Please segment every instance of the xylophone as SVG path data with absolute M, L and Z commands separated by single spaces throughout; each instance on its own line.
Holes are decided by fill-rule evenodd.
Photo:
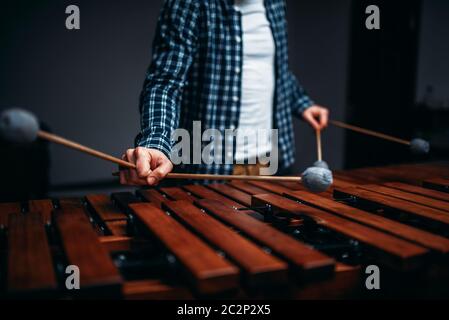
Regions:
M 195 185 L 138 190 L 134 193 L 93 194 L 80 198 L 67 198 L 0 204 L 0 297 L 5 298 L 85 298 L 166 299 L 216 298 L 284 298 L 449 297 L 449 163 L 431 163 L 388 166 L 334 172 L 335 179 L 333 188 L 322 194 L 312 194 L 299 184 L 290 182 L 234 181 L 225 184 Z M 380 290 L 367 290 L 365 267 L 376 264 L 380 271 Z M 80 289 L 66 289 L 67 265 L 76 265 L 80 272 Z

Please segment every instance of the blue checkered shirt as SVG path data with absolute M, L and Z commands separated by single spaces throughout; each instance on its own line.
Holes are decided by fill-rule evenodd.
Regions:
M 224 129 L 234 129 L 238 127 L 241 94 L 242 46 L 242 37 L 241 14 L 235 6 L 233 0 L 166 0 L 159 18 L 153 46 L 152 62 L 147 72 L 141 96 L 140 108 L 141 116 L 141 131 L 136 138 L 136 145 L 160 150 L 169 156 L 175 141 L 171 140 L 173 129 L 183 128 L 192 133 L 193 121 L 201 121 L 202 130 L 213 128 L 220 130 L 224 138 Z M 312 102 L 289 69 L 288 58 L 286 10 L 284 0 L 265 0 L 267 15 L 271 27 L 276 49 L 275 59 L 276 79 L 273 118 L 274 127 L 278 129 L 279 168 L 286 168 L 293 164 L 295 154 L 292 115 L 300 115 Z M 232 174 L 232 164 L 196 164 L 178 166 L 175 170 L 196 173 Z M 222 148 L 223 160 L 230 149 Z M 228 144 L 235 153 L 235 143 Z

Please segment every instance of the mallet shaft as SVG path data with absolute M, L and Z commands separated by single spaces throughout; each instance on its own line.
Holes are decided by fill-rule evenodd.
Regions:
M 321 132 L 320 130 L 316 130 L 316 137 L 317 151 L 317 155 L 318 161 L 322 161 L 322 154 L 321 137 Z
M 274 182 L 272 181 L 285 182 L 300 182 L 302 177 L 286 176 L 261 176 L 239 175 L 229 175 L 207 174 L 196 174 L 174 173 L 169 173 L 165 178 L 176 179 L 193 179 L 216 180 L 233 180 L 256 181 L 269 181 Z
M 93 156 L 101 159 L 115 163 L 123 167 L 134 169 L 136 169 L 136 165 L 94 149 L 45 131 L 39 130 L 38 133 L 38 137 L 76 150 Z M 177 173 L 169 173 L 165 178 L 174 179 L 196 179 L 219 180 L 235 180 L 258 181 L 273 181 L 296 182 L 301 181 L 301 177 L 287 176 L 256 176 L 234 175 L 197 174 Z M 113 174 L 117 176 L 117 173 Z
M 293 176 L 264 176 L 242 175 L 229 175 L 207 174 L 199 174 L 177 173 L 170 173 L 164 178 L 169 179 L 177 179 L 206 180 L 232 180 L 255 181 L 259 181 L 282 182 L 301 182 L 302 178 Z M 120 172 L 114 172 L 112 176 L 118 176 Z
M 387 140 L 398 143 L 406 145 L 410 145 L 410 141 L 409 141 L 392 136 L 367 129 L 348 124 L 339 121 L 333 120 L 329 120 L 329 124 L 330 123 L 338 127 L 350 130 L 364 134 Z
M 128 162 L 99 151 L 59 136 L 45 131 L 39 130 L 37 134 L 39 138 L 47 140 L 79 151 L 93 156 L 104 160 L 112 162 L 124 167 L 135 169 L 137 167 L 133 164 Z

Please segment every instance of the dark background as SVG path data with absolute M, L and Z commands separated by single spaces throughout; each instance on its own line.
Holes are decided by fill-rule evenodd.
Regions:
M 349 0 L 287 0 L 291 67 L 314 100 L 330 108 L 332 117 L 408 139 L 419 136 L 429 139 L 435 151 L 431 157 L 444 159 L 448 143 L 449 81 L 449 0 L 377 1 Z M 150 63 L 152 37 L 162 0 L 88 0 L 67 1 L 3 0 L 0 5 L 0 109 L 11 106 L 20 106 L 32 110 L 53 132 L 117 156 L 133 144 L 133 139 L 139 128 L 138 99 L 146 68 Z M 14 184 L 27 186 L 35 173 L 44 178 L 48 173 L 51 193 L 77 191 L 83 188 L 109 189 L 113 165 L 55 145 L 50 145 L 50 166 L 46 169 L 46 157 L 34 156 L 32 152 L 22 152 L 23 161 L 6 161 L 10 148 L 2 147 L 2 167 L 8 166 L 2 188 Z M 329 128 L 323 135 L 324 157 L 334 169 L 419 160 L 424 159 L 411 157 L 406 147 Z M 297 119 L 295 125 L 297 152 L 296 170 L 303 170 L 315 160 L 314 134 L 308 126 Z M 365 9 L 370 3 L 379 5 L 381 12 L 381 30 L 370 31 L 365 28 Z M 79 5 L 81 13 L 81 30 L 66 30 L 65 25 L 65 8 L 71 4 Z M 40 188 L 47 189 L 45 182 Z

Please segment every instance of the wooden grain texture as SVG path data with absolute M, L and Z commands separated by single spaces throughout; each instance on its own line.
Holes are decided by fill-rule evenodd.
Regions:
M 365 185 L 361 186 L 356 187 L 364 190 L 376 192 L 387 196 L 405 200 L 433 208 L 448 212 L 449 214 L 449 203 L 446 202 L 415 194 L 380 185 Z
M 169 187 L 167 188 L 161 188 L 160 191 L 167 195 L 172 200 L 182 200 L 187 201 L 192 203 L 197 199 L 182 189 L 178 187 Z
M 258 187 L 265 190 L 266 191 L 274 193 L 281 195 L 286 192 L 291 191 L 289 188 L 276 184 L 260 181 L 250 181 L 248 183 Z
M 128 233 L 128 225 L 127 220 L 114 220 L 110 221 L 107 221 L 105 224 L 107 231 L 110 235 L 119 236 L 126 236 Z
M 251 205 L 251 196 L 248 194 L 225 184 L 211 184 L 207 186 L 207 187 L 231 199 L 240 203 L 246 207 L 250 207 Z
M 117 206 L 123 213 L 128 214 L 129 212 L 129 205 L 134 203 L 138 203 L 142 201 L 137 197 L 137 196 L 130 192 L 118 192 L 116 193 L 112 193 L 111 198 L 115 206 Z
M 407 225 L 399 222 L 346 205 L 333 200 L 327 199 L 314 194 L 299 191 L 301 192 L 289 192 L 286 195 L 302 202 L 313 206 L 333 213 L 340 216 L 378 229 L 387 232 L 404 239 L 418 244 L 443 254 L 449 254 L 449 239 Z
M 110 252 L 117 251 L 129 251 L 133 248 L 132 247 L 133 238 L 126 236 L 118 236 L 113 235 L 109 236 L 103 236 L 99 237 L 99 240 L 102 245 Z
M 420 195 L 427 196 L 427 197 L 443 201 L 449 202 L 449 193 L 446 193 L 413 185 L 397 182 L 391 182 L 389 183 L 385 183 L 384 185 L 390 188 L 394 188 L 400 190 Z
M 81 198 L 73 197 L 75 198 L 62 198 L 58 200 L 59 205 L 58 208 L 64 207 L 65 209 L 74 208 L 82 208 L 84 207 L 83 202 Z
M 233 181 L 229 183 L 227 183 L 231 186 L 248 194 L 252 195 L 259 194 L 263 194 L 267 193 L 267 190 L 261 188 L 247 182 L 241 181 Z
M 128 300 L 184 300 L 193 298 L 191 294 L 187 288 L 169 285 L 157 279 L 151 279 L 147 280 L 136 280 L 125 282 L 123 285 L 123 297 Z
M 364 184 L 366 183 L 365 180 L 359 178 L 353 177 L 348 176 L 345 171 L 342 171 L 336 170 L 332 172 L 334 180 L 336 179 L 341 180 L 348 183 L 355 184 Z
M 239 280 L 239 270 L 234 265 L 218 255 L 214 250 L 174 219 L 158 208 L 148 203 L 136 203 L 129 206 L 136 216 L 143 224 L 180 262 L 186 269 L 190 275 L 190 280 L 198 292 L 206 294 L 218 293 L 237 288 Z
M 398 210 L 404 213 L 438 222 L 449 226 L 449 215 L 444 211 L 432 208 L 405 200 L 384 195 L 374 192 L 356 188 L 334 188 L 334 194 L 338 199 L 341 195 L 345 197 L 353 196 L 363 201 L 379 205 L 384 208 Z
M 259 206 L 269 204 L 275 212 L 277 211 L 300 216 L 305 215 L 314 220 L 317 224 L 356 240 L 362 243 L 370 248 L 371 254 L 384 263 L 396 268 L 403 270 L 415 269 L 424 263 L 429 251 L 422 247 L 369 227 L 354 222 L 315 208 L 301 204 L 297 202 L 275 194 L 257 195 L 253 196 L 253 205 Z
M 245 206 L 220 194 L 209 188 L 205 186 L 197 185 L 187 185 L 189 186 L 184 186 L 184 188 L 196 196 L 201 199 L 212 199 L 220 201 L 225 204 L 229 206 L 234 208 L 241 209 L 245 208 Z
M 31 212 L 25 214 L 10 214 L 9 219 L 7 262 L 7 289 L 10 294 L 28 294 L 52 291 L 57 289 L 57 282 L 52 260 L 50 249 L 45 229 L 44 221 L 41 213 Z
M 46 199 L 44 200 L 30 200 L 28 204 L 28 211 L 31 212 L 40 212 L 46 224 L 50 224 L 51 222 L 51 216 L 54 209 L 54 208 L 53 204 L 51 200 Z
M 287 188 L 291 190 L 295 190 L 299 191 L 300 190 L 302 191 L 307 190 L 301 183 L 293 182 L 276 182 L 276 184 L 278 184 Z
M 242 232 L 260 244 L 269 248 L 277 255 L 289 262 L 292 269 L 304 278 L 313 275 L 319 275 L 324 276 L 334 272 L 335 261 L 331 258 L 317 251 L 276 229 L 247 215 L 233 209 L 216 200 L 205 200 L 196 201 L 198 205 L 212 215 L 227 224 Z
M 169 200 L 165 195 L 161 194 L 158 190 L 154 189 L 141 189 L 137 191 L 137 195 L 144 199 L 144 200 L 149 202 L 155 206 L 159 208 L 161 208 L 162 203 Z
M 252 286 L 279 284 L 286 283 L 288 265 L 275 257 L 268 254 L 254 243 L 244 238 L 217 220 L 203 212 L 192 204 L 186 201 L 175 201 L 173 202 L 166 202 L 164 205 L 167 209 L 192 228 L 203 238 L 221 250 L 243 269 L 247 283 Z
M 437 178 L 433 178 L 435 179 L 430 179 L 423 181 L 422 185 L 427 188 L 433 189 L 439 191 L 449 193 L 449 179 Z
M 97 214 L 103 222 L 121 220 L 126 220 L 127 216 L 119 209 L 113 204 L 109 196 L 102 194 L 92 194 L 85 197 L 89 208 Z
M 388 182 L 401 182 L 421 186 L 422 181 L 431 178 L 449 178 L 448 162 L 444 162 L 442 163 L 409 164 L 391 165 L 379 167 L 372 167 L 356 169 L 342 172 L 344 175 L 352 177 L 356 176 L 367 183 L 376 184 Z
M 79 266 L 80 274 L 80 284 L 81 290 L 88 291 L 96 291 L 107 292 L 112 295 L 120 289 L 122 279 L 118 271 L 110 257 L 108 252 L 100 242 L 83 209 L 71 206 L 62 206 L 62 208 L 56 211 L 54 217 L 58 233 L 61 240 L 61 244 L 67 260 L 68 264 Z
M 18 202 L 12 202 L 8 203 L 0 203 L 0 229 L 8 226 L 9 216 L 12 213 L 17 214 L 21 212 L 21 204 Z

